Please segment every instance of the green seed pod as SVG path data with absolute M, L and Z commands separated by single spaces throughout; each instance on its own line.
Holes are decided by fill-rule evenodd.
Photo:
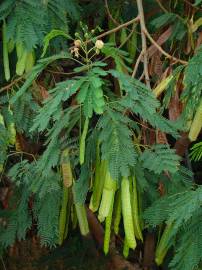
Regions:
M 133 222 L 132 211 L 130 195 L 130 190 L 129 181 L 127 178 L 123 178 L 121 182 L 121 193 L 122 209 L 123 219 L 125 235 L 128 245 L 130 248 L 135 249 L 136 245 Z
M 24 51 L 21 58 L 17 61 L 16 68 L 16 73 L 18 76 L 22 76 L 25 70 L 25 69 L 27 58 L 28 53 L 25 51 Z
M 9 63 L 8 46 L 6 28 L 6 23 L 4 20 L 3 25 L 3 30 L 2 28 L 3 36 L 3 56 L 4 72 L 6 81 L 9 81 L 10 79 L 10 70 Z
M 103 191 L 102 196 L 102 198 L 99 210 L 98 219 L 101 221 L 99 222 L 103 222 L 108 215 L 109 215 L 110 209 L 111 204 L 114 199 L 114 197 L 117 185 L 117 182 L 111 178 L 110 172 L 107 170 L 106 176 L 105 179 Z
M 60 212 L 59 221 L 59 245 L 61 245 L 63 243 L 65 230 L 66 221 L 67 211 L 68 195 L 68 188 L 64 186 L 63 187 L 63 192 L 62 203 Z
M 121 193 L 119 189 L 116 194 L 115 203 L 115 210 L 114 225 L 114 232 L 117 236 L 119 232 L 119 226 L 121 219 Z
M 104 243 L 104 247 L 103 249 L 106 256 L 107 253 L 108 255 L 110 242 L 111 230 L 112 217 L 113 211 L 114 199 L 113 197 L 111 204 L 109 213 L 107 217 L 106 216 L 105 224 L 105 228 Z
M 33 50 L 31 53 L 30 51 L 27 55 L 27 58 L 25 66 L 25 72 L 27 73 L 31 71 L 35 63 L 35 54 Z
M 15 47 L 15 43 L 14 43 L 13 39 L 10 39 L 8 42 L 8 52 L 11 53 L 12 53 Z
M 126 237 L 124 240 L 123 253 L 124 258 L 126 258 L 127 259 L 129 255 L 129 246 L 127 242 Z
M 80 164 L 82 165 L 84 163 L 85 153 L 85 143 L 87 132 L 88 132 L 89 118 L 86 118 L 85 121 L 83 130 L 80 141 Z
M 202 127 L 202 98 L 197 109 L 192 123 L 191 126 L 188 137 L 189 137 L 190 141 L 195 141 L 197 138 L 199 134 Z

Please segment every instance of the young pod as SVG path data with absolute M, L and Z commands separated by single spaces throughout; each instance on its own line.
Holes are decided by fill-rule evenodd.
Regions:
M 135 249 L 136 245 L 136 242 L 134 230 L 132 212 L 131 202 L 130 193 L 130 186 L 128 178 L 126 178 L 124 177 L 121 182 L 121 195 L 122 207 L 122 211 L 124 227 L 125 235 L 128 245 L 131 249 Z

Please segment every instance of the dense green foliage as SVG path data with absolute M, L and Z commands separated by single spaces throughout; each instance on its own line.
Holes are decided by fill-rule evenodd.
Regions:
M 4 0 L 0 5 L 1 41 L 0 47 L 2 63 L 0 72 L 0 182 L 10 188 L 11 192 L 0 210 L 0 246 L 5 249 L 14 244 L 16 240 L 26 239 L 29 231 L 36 231 L 42 245 L 53 247 L 61 243 L 78 224 L 82 235 L 90 233 L 84 204 L 93 211 L 98 211 L 98 217 L 101 222 L 105 221 L 106 234 L 104 252 L 108 253 L 110 234 L 117 233 L 113 221 L 117 220 L 123 237 L 125 229 L 124 254 L 128 253 L 129 247 L 134 248 L 135 239 L 143 240 L 149 230 L 153 230 L 159 238 L 156 244 L 156 263 L 174 270 L 198 270 L 202 261 L 202 187 L 195 183 L 192 167 L 186 168 L 185 157 L 177 155 L 175 146 L 183 134 L 187 134 L 187 140 L 193 141 L 200 138 L 200 132 L 202 124 L 201 102 L 202 98 L 202 50 L 200 46 L 201 40 L 201 1 L 145 1 L 144 10 L 147 29 L 158 44 L 150 44 L 148 37 L 147 64 L 139 55 L 143 49 L 141 39 L 144 34 L 140 18 L 124 27 L 116 28 L 116 23 L 120 24 L 142 15 L 135 1 L 104 1 L 48 0 Z M 200 161 L 202 156 L 201 141 L 192 147 L 191 158 Z M 172 29 L 161 44 L 159 40 L 168 28 Z M 99 199 L 97 208 L 93 205 L 96 195 Z M 140 61 L 137 72 L 133 72 L 139 57 Z M 129 195 L 125 198 L 122 192 L 120 197 L 121 190 L 127 190 Z M 154 15 L 149 13 L 151 6 L 155 8 Z M 145 73 L 148 72 L 150 80 L 149 85 Z M 116 220 L 118 204 L 121 209 Z M 120 222 L 122 210 L 123 223 Z M 162 261 L 166 255 L 168 260 Z M 105 32 L 114 29 L 109 34 Z

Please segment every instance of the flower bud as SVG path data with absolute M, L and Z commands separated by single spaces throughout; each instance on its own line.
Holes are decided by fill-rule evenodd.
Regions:
M 87 40 L 89 38 L 89 34 L 87 33 L 85 33 L 84 36 Z
M 81 45 L 81 41 L 78 39 L 74 41 L 74 45 L 79 48 Z
M 95 44 L 95 47 L 98 49 L 102 49 L 104 45 L 104 42 L 101 40 L 97 40 Z

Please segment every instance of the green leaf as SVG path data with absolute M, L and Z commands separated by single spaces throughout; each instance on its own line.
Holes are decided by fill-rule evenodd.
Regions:
M 160 144 L 158 144 L 151 147 L 153 148 L 145 150 L 141 156 L 140 159 L 142 162 L 143 167 L 148 169 L 158 174 L 162 173 L 163 171 L 167 171 L 173 173 L 177 171 L 179 167 L 180 156 L 179 158 L 179 156 L 175 154 L 175 150 L 174 149 L 170 149 L 168 145 Z
M 194 6 L 196 6 L 202 3 L 202 0 L 195 0 Z
M 26 92 L 31 85 L 32 83 L 39 75 L 43 70 L 47 66 L 51 63 L 59 59 L 67 59 L 72 57 L 67 53 L 62 53 L 57 55 L 56 55 L 40 60 L 36 66 L 34 66 L 31 72 L 26 79 L 25 83 L 24 83 L 20 89 L 10 100 L 11 104 L 15 103 L 17 100 L 19 98 Z
M 52 31 L 46 35 L 43 42 L 44 44 L 43 51 L 41 57 L 43 58 L 45 55 L 49 46 L 51 40 L 55 38 L 55 37 L 62 36 L 66 38 L 67 39 L 72 39 L 68 34 L 61 30 L 52 29 L 54 30 L 50 30 Z
M 99 140 L 101 144 L 102 160 L 107 160 L 110 172 L 113 179 L 119 180 L 120 177 L 124 176 L 126 177 L 130 175 L 130 169 L 135 165 L 137 157 L 137 153 L 136 152 L 131 138 L 132 134 L 128 127 L 130 121 L 127 117 L 122 115 L 119 111 L 115 111 L 108 107 L 104 113 L 99 123 L 99 127 L 100 131 Z
M 191 149 L 191 153 L 190 154 L 191 160 L 198 161 L 202 159 L 202 142 L 198 142 L 200 143 L 195 143 Z
M 156 29 L 161 27 L 164 26 L 169 23 L 173 23 L 177 18 L 176 14 L 172 13 L 166 13 L 152 20 L 151 25 L 155 27 Z
M 104 110 L 105 103 L 103 95 L 103 91 L 102 89 L 104 82 L 99 76 L 101 74 L 105 76 L 106 75 L 105 71 L 103 74 L 100 70 L 97 74 L 97 68 L 93 68 L 92 70 L 87 73 L 83 83 L 80 88 L 79 92 L 77 95 L 77 101 L 81 104 L 83 104 L 84 115 L 89 118 L 91 118 L 93 113 L 93 111 L 98 114 L 102 114 Z

